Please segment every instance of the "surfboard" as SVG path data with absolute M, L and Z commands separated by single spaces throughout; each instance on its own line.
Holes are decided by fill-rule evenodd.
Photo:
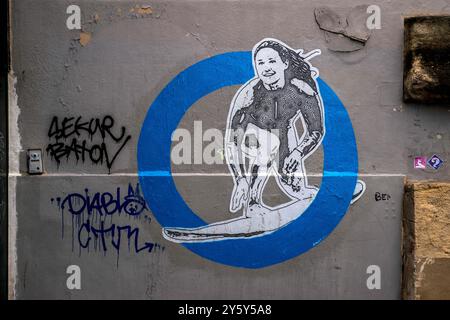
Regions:
M 164 237 L 169 241 L 182 243 L 185 242 L 197 242 L 214 241 L 257 237 L 271 233 L 283 227 L 303 214 L 314 198 L 306 200 L 299 200 L 271 209 L 265 208 L 265 212 L 261 214 L 257 213 L 249 217 L 243 216 L 237 218 L 214 223 L 199 227 L 193 228 L 167 227 L 163 228 L 162 232 Z

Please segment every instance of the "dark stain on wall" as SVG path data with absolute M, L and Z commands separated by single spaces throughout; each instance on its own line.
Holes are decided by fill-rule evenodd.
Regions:
M 441 103 L 450 102 L 450 16 L 418 16 L 414 17 L 409 17 L 404 19 L 404 73 L 403 98 L 405 102 L 432 103 Z

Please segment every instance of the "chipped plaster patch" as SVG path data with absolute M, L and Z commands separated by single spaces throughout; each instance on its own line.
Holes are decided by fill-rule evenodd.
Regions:
M 361 5 L 353 8 L 346 15 L 335 11 L 327 7 L 320 7 L 315 9 L 314 12 L 315 18 L 319 28 L 323 30 L 325 35 L 325 40 L 329 49 L 333 51 L 342 52 L 350 52 L 362 49 L 372 33 L 366 26 L 367 14 L 365 5 Z
M 417 273 L 416 274 L 416 278 L 415 285 L 416 289 L 422 287 L 422 283 L 425 278 L 425 275 L 424 270 L 426 265 L 429 265 L 434 263 L 435 262 L 434 258 L 426 257 L 427 258 L 418 259 L 416 267 L 416 271 L 418 269 Z M 421 295 L 417 294 L 417 289 L 416 291 L 415 298 L 420 300 L 420 296 Z
M 19 173 L 19 160 L 20 152 L 22 151 L 21 140 L 18 123 L 20 113 L 20 109 L 18 105 L 18 98 L 15 86 L 17 82 L 17 79 L 12 71 L 8 75 L 8 84 L 9 106 L 9 173 Z
M 141 6 L 141 7 L 137 9 L 137 13 L 140 14 L 144 15 L 148 15 L 153 13 L 153 11 L 151 7 L 147 5 L 145 5 Z
M 20 154 L 22 150 L 20 133 L 18 123 L 20 113 L 20 109 L 18 105 L 18 98 L 15 86 L 16 86 L 17 80 L 12 71 L 8 74 L 8 89 L 9 103 L 8 107 L 9 127 L 9 153 L 8 200 L 8 218 L 9 222 L 8 231 L 8 258 L 8 299 L 16 299 L 17 264 L 17 222 L 16 199 L 16 188 L 17 178 L 16 176 L 20 174 L 19 169 L 19 164 Z
M 80 34 L 80 38 L 79 41 L 81 45 L 81 46 L 85 47 L 91 40 L 92 36 L 91 37 L 91 33 L 82 31 Z

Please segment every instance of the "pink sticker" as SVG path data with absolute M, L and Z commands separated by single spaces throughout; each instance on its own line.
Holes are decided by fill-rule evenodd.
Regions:
M 417 169 L 426 169 L 427 158 L 425 157 L 415 157 L 414 160 L 414 168 Z

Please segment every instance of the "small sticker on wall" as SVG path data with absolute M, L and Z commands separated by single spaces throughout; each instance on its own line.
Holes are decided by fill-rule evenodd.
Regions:
M 427 162 L 429 166 L 436 170 L 442 165 L 444 161 L 436 155 L 433 155 Z
M 417 169 L 426 169 L 427 158 L 425 157 L 415 157 L 414 160 L 414 168 Z

